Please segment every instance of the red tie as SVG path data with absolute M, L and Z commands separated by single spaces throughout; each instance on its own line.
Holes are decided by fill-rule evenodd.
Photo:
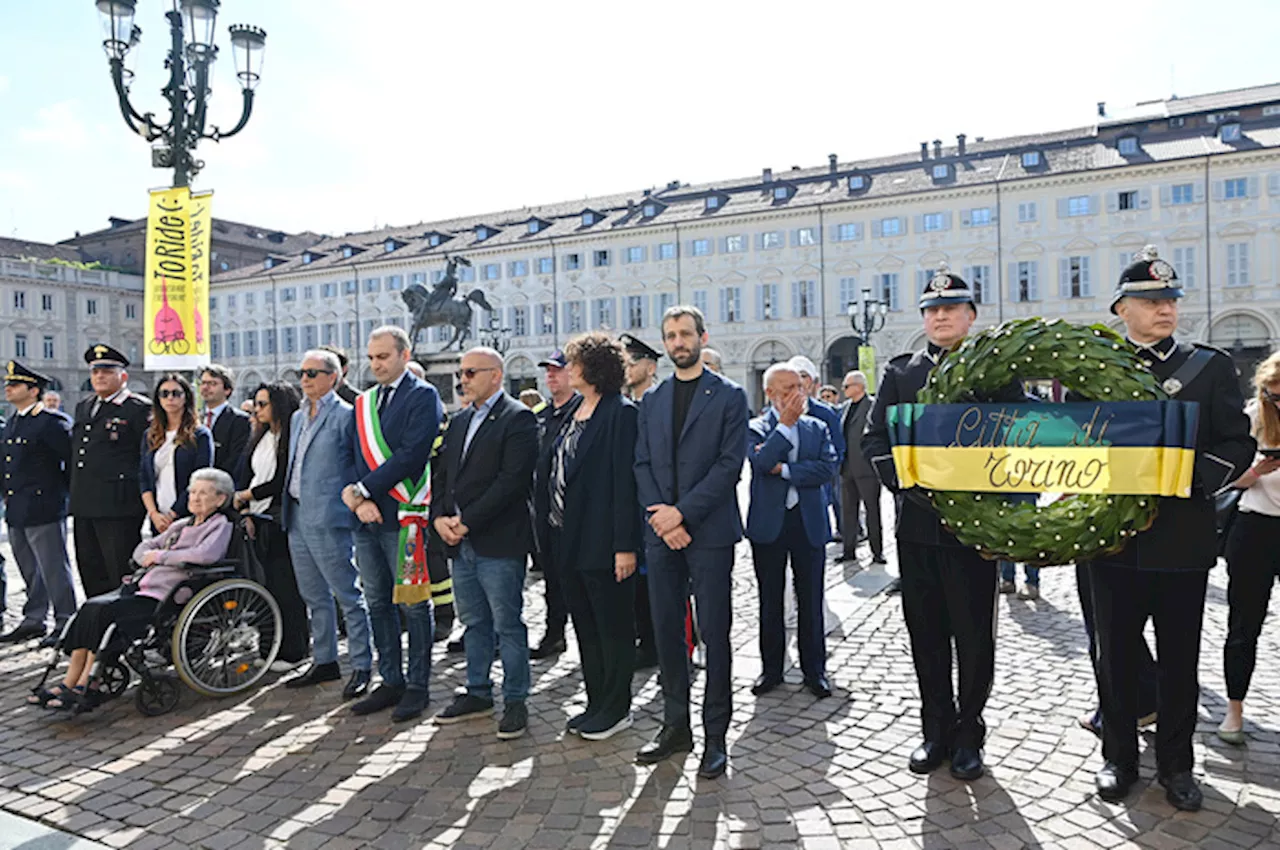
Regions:
M 211 430 L 213 419 L 213 411 L 206 411 L 205 418 L 205 427 Z

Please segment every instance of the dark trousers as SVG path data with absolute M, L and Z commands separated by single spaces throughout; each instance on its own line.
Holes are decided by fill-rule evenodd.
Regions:
M 119 587 L 124 576 L 130 572 L 129 565 L 134 550 L 140 542 L 142 516 L 126 518 L 97 518 L 75 517 L 73 524 L 77 566 L 86 598 L 102 595 Z
M 732 620 L 731 581 L 733 546 L 673 551 L 660 542 L 646 546 L 646 560 L 655 638 L 664 698 L 664 725 L 680 728 L 690 727 L 690 676 L 686 635 L 686 612 L 690 586 L 697 605 L 699 633 L 706 647 L 706 695 L 703 710 L 704 731 L 708 738 L 722 740 L 726 735 L 732 711 L 730 629 Z
M 1138 659 L 1138 689 L 1136 718 L 1142 718 L 1158 711 L 1159 669 L 1144 636 L 1140 635 L 1134 649 Z M 1095 672 L 1095 681 L 1098 681 L 1096 626 L 1089 564 L 1085 563 L 1076 566 L 1077 589 L 1089 645 L 1089 656 Z M 1102 726 L 1102 709 L 1097 708 L 1093 719 L 1096 726 Z
M 547 610 L 546 617 L 546 627 L 542 642 L 554 641 L 564 637 L 569 611 L 566 599 L 565 578 L 553 552 L 544 553 L 535 551 L 532 556 L 535 565 L 542 571 Z M 557 533 L 554 527 L 550 533 Z
M 1226 550 L 1229 579 L 1228 591 L 1229 613 L 1228 635 L 1224 649 L 1225 675 L 1229 700 L 1245 700 L 1256 662 L 1257 644 L 1266 615 L 1273 586 L 1280 571 L 1280 550 L 1276 544 L 1280 530 L 1280 517 L 1240 511 L 1229 533 Z
M 429 539 L 426 561 L 431 589 L 434 617 L 437 624 L 443 624 L 447 629 L 454 621 L 454 602 L 453 585 L 447 555 L 437 535 L 432 534 Z
M 299 591 L 289 550 L 287 534 L 278 524 L 268 523 L 268 528 L 263 532 L 263 523 L 257 523 L 258 533 L 255 542 L 256 550 L 264 569 L 264 585 L 279 606 L 282 622 L 282 638 L 278 654 L 278 659 L 295 664 L 309 656 L 310 646 L 309 619 L 307 609 Z
M 588 699 L 587 715 L 612 720 L 620 720 L 631 712 L 632 678 L 635 665 L 634 590 L 636 582 L 634 575 L 621 582 L 617 581 L 611 563 L 606 570 L 566 570 L 563 584 L 579 647 L 584 681 Z
M 807 536 L 799 508 L 786 510 L 782 531 L 777 540 L 769 544 L 752 543 L 753 561 L 758 584 L 760 615 L 760 647 L 764 676 L 781 677 L 785 658 L 786 635 L 784 620 L 784 594 L 787 563 L 790 558 L 797 604 L 798 621 L 797 640 L 801 666 L 806 682 L 825 676 L 825 650 L 823 609 L 825 552 L 823 548 L 812 545 Z
M 844 523 L 844 528 L 850 532 L 844 536 L 843 552 L 847 555 L 852 555 L 856 550 L 858 531 L 862 526 L 858 519 L 859 507 L 865 508 L 867 534 L 873 556 L 883 557 L 882 527 L 880 508 L 881 484 L 873 477 L 842 476 Z
M 654 632 L 646 566 L 644 574 L 638 572 L 635 587 L 635 612 L 634 616 L 637 635 L 637 649 L 645 651 L 655 651 Z
M 982 713 L 990 692 L 994 673 L 997 565 L 970 549 L 923 546 L 899 539 L 898 544 L 902 600 L 922 701 L 923 739 L 961 747 L 979 748 L 986 736 Z M 959 698 L 957 703 L 952 681 L 952 640 L 958 662 Z
M 1142 661 L 1138 646 L 1148 617 L 1154 621 L 1159 682 L 1158 724 L 1156 734 L 1157 766 L 1162 775 L 1191 770 L 1193 765 L 1192 740 L 1196 724 L 1199 692 L 1197 669 L 1208 570 L 1145 570 L 1098 562 L 1090 564 L 1097 635 L 1098 684 L 1103 720 L 1103 758 L 1125 767 L 1136 769 L 1139 759 L 1136 720 L 1138 713 L 1138 674 Z

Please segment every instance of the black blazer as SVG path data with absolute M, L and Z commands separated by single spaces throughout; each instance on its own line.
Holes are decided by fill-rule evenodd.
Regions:
M 209 430 L 198 424 L 194 433 L 195 446 L 181 444 L 175 447 L 174 456 L 176 499 L 171 509 L 179 518 L 190 514 L 187 497 L 190 475 L 198 469 L 210 467 L 213 456 L 213 441 Z M 149 448 L 145 433 L 140 444 L 141 459 L 139 466 L 139 502 L 141 493 L 149 492 L 157 494 L 158 484 L 154 461 L 156 450 Z
M 538 431 L 535 415 L 523 404 L 503 391 L 485 420 L 480 426 L 464 459 L 462 450 L 475 408 L 470 406 L 451 418 L 439 456 L 439 476 L 432 495 L 430 518 L 460 514 L 469 531 L 468 538 L 478 556 L 525 558 L 534 548 L 532 516 L 532 478 L 538 454 Z M 456 548 L 449 547 L 450 554 L 456 554 Z
M 251 489 L 252 498 L 256 500 L 271 498 L 267 511 L 277 522 L 281 521 L 281 505 L 289 464 L 289 452 L 291 433 L 290 423 L 286 421 L 277 436 L 275 473 L 273 478 Z M 238 465 L 239 473 L 235 479 L 237 491 L 248 488 L 254 474 L 252 467 L 252 452 L 251 443 L 246 445 Z
M 634 464 L 638 408 L 617 393 L 602 397 L 579 438 L 577 449 L 566 469 L 564 532 L 560 538 L 559 565 L 562 570 L 601 571 L 613 569 L 615 552 L 638 552 L 642 543 L 641 511 L 636 491 Z
M 213 466 L 226 472 L 236 479 L 240 473 L 241 465 L 250 436 L 250 419 L 249 414 L 229 404 L 213 422 L 212 433 L 214 444 L 214 457 Z

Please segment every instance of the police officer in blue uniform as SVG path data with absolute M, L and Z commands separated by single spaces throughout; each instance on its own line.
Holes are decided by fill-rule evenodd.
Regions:
M 1192 493 L 1189 499 L 1161 498 L 1155 524 L 1131 538 L 1123 550 L 1087 565 L 1092 589 L 1097 648 L 1095 666 L 1101 707 L 1104 766 L 1095 779 L 1100 798 L 1113 802 L 1123 799 L 1140 777 L 1137 727 L 1142 635 L 1148 617 L 1155 623 L 1159 677 L 1156 742 L 1157 776 L 1169 802 L 1179 810 L 1198 811 L 1204 798 L 1193 776 L 1193 737 L 1197 721 L 1199 692 L 1197 669 L 1208 572 L 1218 560 L 1213 496 L 1230 486 L 1251 465 L 1256 451 L 1235 368 L 1228 354 L 1204 344 L 1177 342 L 1178 300 L 1183 294 L 1173 268 L 1149 245 L 1122 274 L 1110 308 L 1126 324 L 1126 335 L 1146 365 L 1172 397 L 1200 405 Z
M 72 439 L 70 501 L 77 566 L 87 598 L 109 592 L 120 585 L 139 540 L 145 512 L 138 484 L 142 442 L 150 419 L 151 401 L 127 389 L 129 362 L 125 355 L 107 344 L 90 345 L 85 354 L 94 394 L 77 404 Z
M 895 494 L 898 510 L 897 536 L 902 600 L 922 702 L 923 743 L 910 755 L 909 768 L 914 773 L 930 773 L 949 757 L 952 776 L 965 781 L 979 778 L 984 772 L 981 749 L 986 734 L 982 715 L 994 675 L 997 567 L 945 529 L 930 500 L 918 488 L 901 489 L 891 453 L 886 410 L 897 403 L 913 403 L 934 365 L 966 336 L 978 312 L 969 285 L 943 265 L 927 286 L 919 302 L 928 341 L 925 349 L 895 357 L 886 365 L 862 442 L 863 453 L 886 488 Z M 1026 401 L 1021 385 L 1015 382 L 994 395 L 993 401 Z M 952 641 L 958 658 L 959 700 L 952 687 Z
M 42 637 L 50 646 L 63 625 L 75 613 L 76 603 L 73 581 L 66 551 L 66 524 L 70 451 L 70 425 L 68 419 L 45 409 L 40 399 L 50 379 L 10 359 L 5 376 L 5 398 L 16 410 L 3 429 L 3 452 L 0 456 L 5 514 L 13 553 L 28 591 L 21 624 L 0 637 L 0 643 L 13 643 Z M 52 605 L 56 631 L 46 636 L 46 620 Z

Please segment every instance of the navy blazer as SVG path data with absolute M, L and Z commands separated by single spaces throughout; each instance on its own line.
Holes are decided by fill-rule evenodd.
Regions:
M 566 473 L 563 527 L 568 531 L 560 537 L 559 563 L 562 570 L 596 571 L 613 570 L 615 553 L 636 553 L 641 546 L 641 518 L 636 494 L 634 464 L 638 411 L 633 403 L 615 393 L 601 398 L 591 418 L 586 421 Z M 544 479 L 549 494 L 551 484 Z
M 63 520 L 67 514 L 71 451 L 71 419 L 54 412 L 44 410 L 24 416 L 14 414 L 3 427 L 4 452 L 0 456 L 0 467 L 3 471 L 5 518 L 9 525 L 19 527 L 42 525 Z
M 807 415 L 818 419 L 826 424 L 834 448 L 836 452 L 838 464 L 842 463 L 847 449 L 847 445 L 841 425 L 841 412 L 835 407 L 815 398 L 809 398 Z
M 674 475 L 673 454 L 678 462 L 681 491 L 674 505 L 684 517 L 685 528 L 692 538 L 691 549 L 733 546 L 742 536 L 742 525 L 736 491 L 745 459 L 745 432 L 750 415 L 745 390 L 732 380 L 705 368 L 691 403 L 681 436 L 673 437 L 674 376 L 670 376 L 644 397 L 640 407 L 635 459 L 636 485 L 642 511 L 654 504 L 673 504 Z M 663 545 L 646 521 L 645 540 L 648 545 Z
M 746 448 L 752 471 L 746 534 L 753 543 L 768 544 L 777 541 L 783 530 L 787 492 L 793 485 L 798 491 L 801 516 L 808 540 L 815 547 L 823 546 L 830 540 L 830 528 L 826 516 L 826 502 L 822 489 L 833 477 L 838 467 L 836 452 L 827 425 L 819 419 L 808 415 L 801 416 L 794 427 L 800 437 L 796 462 L 787 460 L 793 444 L 778 428 L 779 421 L 775 410 L 770 409 L 764 415 L 751 420 L 747 429 Z M 779 464 L 786 464 L 789 479 L 771 472 Z
M 194 431 L 195 445 L 176 445 L 174 453 L 176 499 L 171 509 L 179 518 L 189 515 L 187 494 L 190 476 L 196 470 L 213 466 L 214 451 L 212 434 L 209 429 L 199 424 Z M 139 469 L 140 494 L 150 492 L 154 494 L 157 490 L 157 477 L 154 462 L 156 450 L 150 449 L 144 433 L 141 446 L 141 457 Z
M 355 471 L 358 481 L 365 487 L 381 513 L 383 531 L 399 529 L 398 511 L 400 505 L 390 494 L 391 489 L 407 478 L 416 481 L 420 479 L 430 458 L 443 413 L 443 407 L 434 386 L 406 371 L 398 388 L 392 396 L 380 418 L 382 437 L 392 453 L 387 461 L 376 469 L 371 469 L 360 448 L 358 422 L 353 443 Z M 375 386 L 369 403 L 377 404 L 377 390 Z

